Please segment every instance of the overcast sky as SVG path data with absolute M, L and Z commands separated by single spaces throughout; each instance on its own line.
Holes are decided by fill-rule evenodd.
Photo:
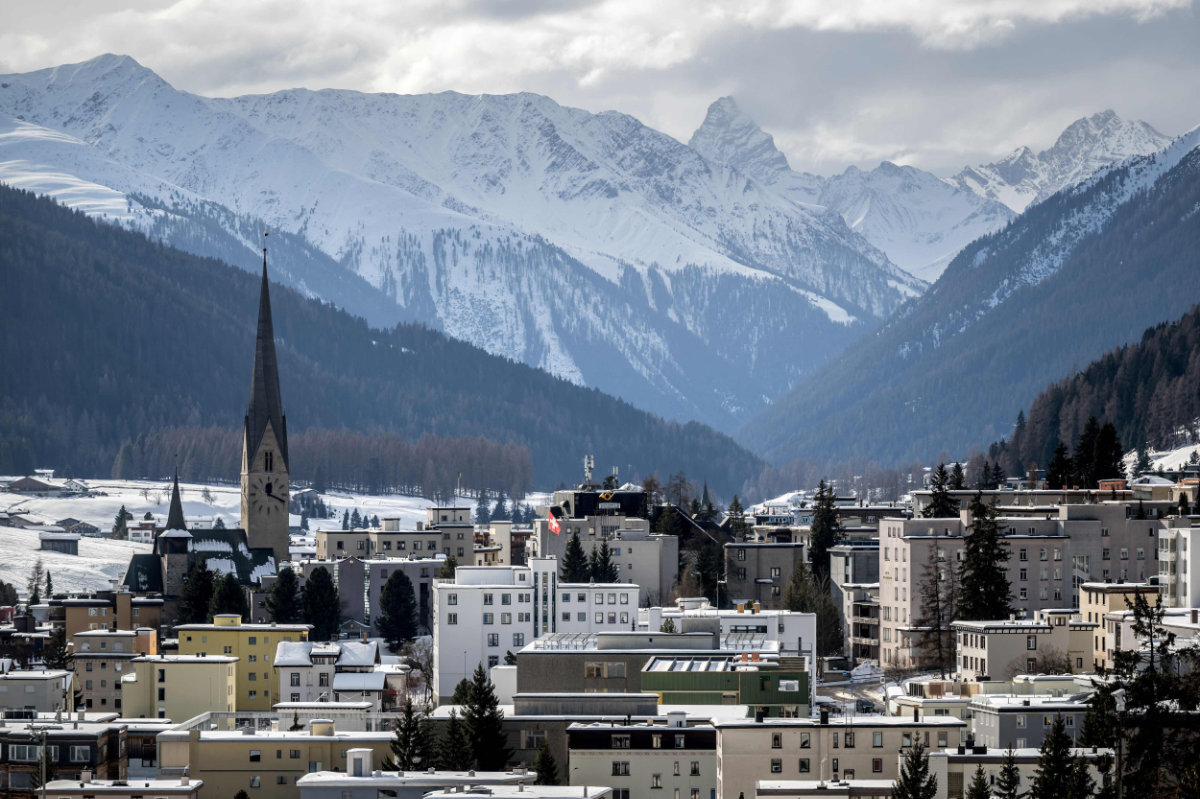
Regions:
M 78 0 L 74 2 L 0 0 L 0 73 L 19 72 L 87 59 L 105 52 L 129 54 L 179 88 L 213 97 L 302 86 L 413 93 L 453 90 L 469 93 L 539 92 L 567 105 L 631 113 L 646 123 L 686 142 L 712 100 L 730 94 L 771 134 L 796 168 L 828 174 L 851 164 L 869 168 L 885 159 L 949 173 L 968 163 L 991 160 L 1023 144 L 1044 149 L 1071 120 L 1109 107 L 1174 136 L 1200 123 L 1200 15 L 1193 0 L 748 0 L 711 5 L 695 0 L 602 0 L 569 3 L 556 0 L 407 0 Z

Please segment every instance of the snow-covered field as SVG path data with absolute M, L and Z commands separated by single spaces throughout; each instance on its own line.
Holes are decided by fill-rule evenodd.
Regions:
M 90 591 L 110 587 L 110 580 L 122 578 L 131 554 L 149 552 L 150 545 L 82 537 L 78 556 L 39 551 L 38 531 L 0 526 L 0 578 L 17 586 L 23 596 L 29 572 L 39 556 L 52 575 L 55 591 Z M 123 505 L 138 521 L 148 512 L 165 521 L 170 499 L 169 482 L 97 480 L 83 480 L 97 495 L 84 497 L 40 498 L 0 493 L 0 511 L 22 514 L 41 524 L 52 524 L 69 516 L 95 525 L 105 532 L 111 530 L 117 512 Z M 426 510 L 433 502 L 420 497 L 359 495 L 346 492 L 331 492 L 322 495 L 326 505 L 334 511 L 337 520 L 313 520 L 313 525 L 340 526 L 341 513 L 357 509 L 368 517 L 400 517 L 402 529 L 426 520 Z M 218 515 L 229 528 L 239 526 L 240 500 L 238 485 L 180 484 L 185 517 L 208 525 Z M 475 499 L 462 497 L 457 504 L 474 507 Z M 528 502 L 544 501 L 544 497 L 530 496 Z M 293 525 L 299 525 L 299 517 L 292 517 Z

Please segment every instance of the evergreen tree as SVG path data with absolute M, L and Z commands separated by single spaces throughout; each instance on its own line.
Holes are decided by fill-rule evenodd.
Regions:
M 981 765 L 977 765 L 971 781 L 966 791 L 964 799 L 992 799 L 991 791 L 987 779 L 986 774 Z
M 590 561 L 591 580 L 598 583 L 620 583 L 619 570 L 613 561 L 611 552 L 606 539 L 602 539 L 599 548 L 593 548 L 593 555 Z
M 1098 432 L 1094 447 L 1094 476 L 1096 480 L 1111 478 L 1125 477 L 1124 456 L 1124 451 L 1116 430 L 1112 422 L 1105 422 Z
M 703 595 L 713 599 L 717 606 L 721 606 L 722 599 L 718 596 L 719 582 L 721 574 L 721 560 L 723 550 L 718 543 L 710 539 L 705 538 L 700 540 L 696 563 L 698 576 L 701 582 Z
M 61 627 L 56 627 L 49 637 L 43 651 L 43 661 L 47 669 L 54 669 L 67 670 L 71 668 L 72 658 L 68 649 L 67 644 L 65 628 Z
M 210 620 L 218 614 L 238 614 L 244 621 L 248 614 L 248 606 L 243 589 L 235 574 L 231 572 L 216 580 L 216 581 L 207 616 Z
M 801 559 L 796 561 L 790 581 L 784 593 L 783 603 L 786 611 L 816 613 L 817 643 L 817 654 L 822 657 L 841 653 L 843 642 L 840 613 L 831 593 L 828 581 L 818 579 L 810 570 L 805 562 Z
M 30 597 L 29 602 L 30 605 L 40 604 L 41 594 L 44 577 L 44 566 L 42 558 L 39 556 L 32 567 L 30 574 L 27 580 L 27 591 Z
M 382 589 L 380 597 L 380 615 L 377 621 L 378 628 L 390 652 L 395 653 L 407 642 L 416 637 L 418 630 L 418 616 L 416 599 L 411 581 L 402 569 L 396 569 L 389 578 Z
M 570 583 L 587 583 L 590 579 L 590 566 L 581 544 L 577 529 L 572 535 L 565 549 L 561 568 L 560 581 Z
M 116 515 L 112 532 L 112 538 L 115 540 L 128 540 L 128 527 L 127 522 L 132 519 L 132 514 L 126 509 L 125 505 L 122 505 Z
M 1070 752 L 1071 740 L 1065 731 L 1065 723 L 1060 713 L 1055 718 L 1049 731 L 1044 737 L 1039 756 L 1038 764 L 1033 776 L 1028 794 L 1029 799 L 1064 799 L 1069 796 L 1072 782 L 1073 759 Z
M 45 570 L 45 592 L 47 599 L 53 599 L 53 583 L 51 574 L 49 570 Z
M 1150 471 L 1152 464 L 1146 448 L 1144 446 L 1137 448 L 1137 458 L 1134 467 L 1134 474 L 1130 476 L 1135 477 L 1139 475 Z
M 499 710 L 494 688 L 481 663 L 473 673 L 468 701 L 463 716 L 471 746 L 472 759 L 475 770 L 488 771 L 504 771 L 512 752 L 507 746 L 507 738 L 503 728 L 504 713 Z
M 929 773 L 929 761 L 923 745 L 916 740 L 906 751 L 901 766 L 900 773 L 895 782 L 891 794 L 891 799 L 934 799 L 937 795 L 937 784 L 936 777 Z
M 810 546 L 809 559 L 812 564 L 812 570 L 818 581 L 829 578 L 829 561 L 828 550 L 840 540 L 842 533 L 842 528 L 836 512 L 835 503 L 836 496 L 833 488 L 821 480 L 814 501 L 812 521 L 810 527 Z
M 431 728 L 426 712 L 415 707 L 411 697 L 406 697 L 399 717 L 396 721 L 394 735 L 389 745 L 389 752 L 383 760 L 383 769 L 391 771 L 412 771 L 428 768 L 433 762 L 433 742 L 430 738 Z
M 996 799 L 1022 799 L 1026 796 L 1020 789 L 1021 774 L 1015 760 L 1015 754 L 1011 747 L 1006 751 L 996 778 L 995 789 Z
M 543 738 L 535 761 L 534 768 L 536 775 L 536 785 L 559 785 L 557 764 L 550 751 L 547 738 Z
M 363 528 L 363 522 L 362 517 L 358 509 L 354 508 L 351 514 L 349 522 L 351 530 L 357 530 Z
M 465 725 L 456 709 L 451 709 L 440 743 L 438 766 L 441 770 L 456 771 L 466 771 L 473 768 L 470 739 Z
M 485 525 L 490 523 L 492 517 L 489 506 L 489 493 L 486 488 L 482 488 L 479 492 L 478 500 L 474 516 L 474 523 L 480 525 Z
M 444 580 L 449 580 L 455 577 L 457 565 L 457 558 L 453 555 L 448 555 L 443 561 L 438 573 L 438 578 Z
M 1007 475 L 1003 467 L 998 460 L 995 462 L 993 470 L 993 488 L 1000 488 L 1004 486 L 1007 480 Z
M 1099 435 L 1100 427 L 1095 416 L 1090 416 L 1086 422 L 1076 441 L 1073 463 L 1074 484 L 1086 489 L 1094 488 L 1099 477 L 1096 472 L 1096 446 Z
M 1007 579 L 1004 565 L 1010 558 L 1009 548 L 1001 535 L 995 507 L 983 501 L 981 493 L 977 492 L 970 504 L 972 519 L 970 531 L 964 542 L 964 557 L 959 569 L 959 580 L 955 620 L 988 620 L 1007 619 L 1012 610 L 1011 601 L 1011 587 Z
M 0 579 L 0 607 L 9 607 L 17 605 L 19 601 L 18 593 L 16 587 Z
M 680 511 L 673 505 L 668 504 L 660 507 L 655 520 L 655 532 L 664 535 L 672 535 L 678 537 L 682 534 L 682 523 L 679 517 Z
M 501 490 L 497 494 L 497 500 L 493 508 L 490 519 L 500 521 L 509 520 L 510 516 L 505 492 Z
M 734 541 L 741 540 L 749 530 L 749 526 L 745 520 L 745 515 L 744 508 L 737 494 L 734 494 L 727 510 L 728 521 L 727 530 Z
M 464 677 L 455 687 L 452 697 L 451 704 L 465 707 L 470 701 L 472 684 L 468 678 Z
M 1053 456 L 1047 467 L 1045 477 L 1048 488 L 1052 490 L 1061 490 L 1069 485 L 1074 469 L 1065 444 L 1060 439 L 1054 450 Z
M 955 462 L 952 469 L 949 480 L 949 490 L 963 490 L 966 486 L 966 481 L 964 472 L 961 463 Z
M 675 624 L 672 618 L 666 618 L 660 626 L 660 632 L 663 633 L 672 634 L 677 632 Z
M 511 650 L 507 650 L 504 657 L 503 661 L 504 665 L 513 666 L 517 665 L 517 657 Z
M 1090 775 L 1087 761 L 1081 757 L 1073 757 L 1069 769 L 1066 799 L 1091 799 L 1094 794 L 1095 785 Z
M 208 614 L 214 592 L 214 573 L 207 568 L 206 560 L 202 557 L 197 557 L 192 562 L 181 586 L 178 608 L 178 624 L 192 624 L 208 622 Z
M 944 678 L 954 661 L 954 645 L 953 634 L 949 626 L 953 618 L 953 610 L 957 600 L 957 570 L 949 563 L 939 537 L 935 537 L 929 551 L 918 586 L 920 609 L 913 622 L 918 629 L 917 640 L 925 656 Z
M 313 626 L 310 632 L 310 640 L 319 641 L 328 641 L 336 638 L 341 619 L 340 602 L 332 577 L 324 566 L 314 569 L 302 591 L 302 605 L 304 622 Z
M 226 526 L 222 516 L 216 516 L 213 526 L 213 529 L 217 529 L 221 530 L 226 529 Z
M 350 514 L 347 509 L 343 514 L 341 529 L 345 531 L 350 530 Z
M 266 599 L 266 607 L 272 621 L 278 623 L 297 623 L 301 621 L 302 612 L 299 580 L 291 567 L 285 567 L 278 572 L 276 581 L 272 584 Z
M 982 467 L 979 478 L 975 488 L 982 490 L 992 490 L 995 486 L 993 474 L 991 466 L 989 462 L 985 460 Z
M 922 512 L 922 516 L 926 518 L 946 518 L 958 516 L 958 506 L 949 494 L 950 479 L 944 464 L 940 463 L 934 472 L 930 483 L 931 495 L 929 504 Z
M 247 792 L 243 789 L 239 789 L 235 795 L 234 799 L 249 799 Z

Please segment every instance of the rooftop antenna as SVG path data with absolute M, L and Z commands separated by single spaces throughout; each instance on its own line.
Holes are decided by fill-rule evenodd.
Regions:
M 592 484 L 592 471 L 594 468 L 594 456 L 590 454 L 585 456 L 584 461 L 584 470 L 585 484 Z

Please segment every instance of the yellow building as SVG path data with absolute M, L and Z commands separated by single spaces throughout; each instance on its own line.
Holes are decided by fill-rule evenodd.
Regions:
M 1116 623 L 1106 619 L 1109 613 L 1128 610 L 1127 600 L 1131 604 L 1138 593 L 1145 594 L 1148 602 L 1153 606 L 1159 587 L 1145 583 L 1113 583 L 1087 582 L 1080 585 L 1080 616 L 1083 621 L 1101 625 L 1092 632 L 1092 669 L 1107 668 L 1112 665 L 1112 654 L 1116 648 L 1115 635 Z
M 120 684 L 123 715 L 129 718 L 166 718 L 183 722 L 208 711 L 235 711 L 237 658 L 223 655 L 171 655 L 138 657 L 131 661 L 131 669 L 122 679 Z
M 255 799 L 296 799 L 299 792 L 295 782 L 311 772 L 345 768 L 347 750 L 361 748 L 371 749 L 375 763 L 389 753 L 393 733 L 386 731 L 336 731 L 333 721 L 314 719 L 302 730 L 258 730 L 250 726 L 235 730 L 180 729 L 161 732 L 158 738 L 161 773 L 175 775 L 186 769 L 190 776 L 203 782 L 199 799 L 228 799 L 242 789 Z
M 269 710 L 279 699 L 276 671 L 271 660 L 280 641 L 307 641 L 311 624 L 243 624 L 240 616 L 233 614 L 221 614 L 214 617 L 213 624 L 190 624 L 177 626 L 178 652 L 182 655 L 220 655 L 236 657 L 234 702 L 236 710 Z

